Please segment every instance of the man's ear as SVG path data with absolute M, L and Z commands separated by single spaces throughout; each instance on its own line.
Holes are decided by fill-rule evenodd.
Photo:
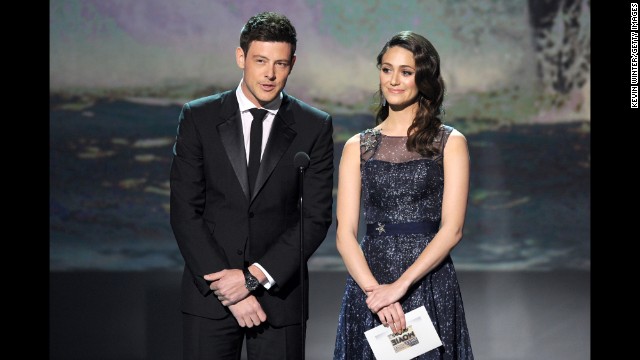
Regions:
M 289 70 L 290 70 L 291 73 L 291 69 L 292 70 L 296 60 L 296 55 L 293 55 L 291 61 Z
M 244 69 L 245 65 L 245 56 L 244 52 L 241 47 L 237 47 L 236 50 L 236 62 L 239 68 Z

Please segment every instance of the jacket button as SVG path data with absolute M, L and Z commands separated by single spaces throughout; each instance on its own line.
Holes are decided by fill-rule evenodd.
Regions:
M 249 213 L 249 218 L 253 218 L 254 217 L 254 213 L 252 212 Z
M 237 254 L 240 255 L 244 254 L 243 253 L 243 251 L 241 250 L 237 250 Z

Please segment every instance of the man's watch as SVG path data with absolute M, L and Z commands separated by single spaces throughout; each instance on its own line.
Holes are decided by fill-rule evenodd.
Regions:
M 248 270 L 249 269 L 243 269 L 243 271 L 245 279 L 245 284 L 246 288 L 250 291 L 253 291 L 257 289 L 260 284 L 257 278 L 251 274 Z

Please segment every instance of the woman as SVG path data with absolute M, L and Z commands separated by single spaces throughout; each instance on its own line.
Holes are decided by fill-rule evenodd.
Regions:
M 390 38 L 378 55 L 380 105 L 376 117 L 376 127 L 357 134 L 345 143 L 339 169 L 337 212 L 337 248 L 349 273 L 347 279 L 338 322 L 334 359 L 375 359 L 364 332 L 382 324 L 397 335 L 407 328 L 404 314 L 424 305 L 443 344 L 416 359 L 473 359 L 460 290 L 450 253 L 462 238 L 469 186 L 469 155 L 465 137 L 452 127 L 444 125 L 440 117 L 445 88 L 440 72 L 440 62 L 438 52 L 427 39 L 411 31 L 403 31 Z M 360 244 L 357 239 L 361 196 L 367 231 Z

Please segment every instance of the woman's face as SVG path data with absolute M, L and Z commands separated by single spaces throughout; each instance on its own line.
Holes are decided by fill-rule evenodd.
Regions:
M 388 103 L 392 106 L 405 106 L 415 102 L 419 92 L 415 80 L 415 60 L 412 52 L 401 47 L 395 46 L 388 49 L 382 58 L 379 75 L 382 94 Z

